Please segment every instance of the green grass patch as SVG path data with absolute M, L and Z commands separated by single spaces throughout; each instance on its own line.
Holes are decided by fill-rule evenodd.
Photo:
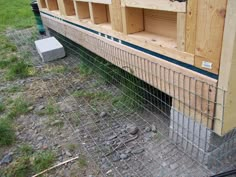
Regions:
M 25 114 L 29 112 L 28 107 L 30 106 L 29 102 L 27 102 L 24 98 L 20 97 L 16 99 L 11 103 L 8 114 L 7 113 L 7 118 L 12 119 L 13 119 L 21 115 Z
M 33 147 L 27 144 L 24 144 L 20 146 L 19 149 L 20 154 L 25 156 L 29 156 L 33 154 L 34 152 L 34 151 Z
M 79 167 L 82 168 L 88 167 L 87 166 L 88 164 L 85 156 L 83 155 L 81 155 L 78 160 Z
M 51 151 L 45 151 L 37 153 L 34 157 L 33 163 L 33 167 L 35 172 L 40 172 L 45 169 L 49 168 L 54 162 L 56 158 L 55 154 Z
M 6 59 L 4 59 L 0 60 L 0 69 L 4 69 L 10 66 L 10 65 L 18 60 L 17 56 L 13 55 L 11 56 Z
M 19 61 L 9 66 L 7 71 L 5 77 L 7 80 L 13 80 L 18 78 L 22 79 L 23 78 L 29 77 L 31 75 L 30 72 L 30 68 L 31 66 L 24 61 L 22 60 L 20 61 Z
M 1 102 L 0 103 L 0 113 L 4 112 L 6 108 L 5 104 Z
M 6 119 L 1 118 L 0 121 L 0 145 L 5 146 L 7 146 L 13 144 L 13 143 L 15 139 L 15 132 L 11 122 L 6 120 Z
M 82 98 L 86 99 L 88 102 L 93 102 L 93 103 L 101 101 L 108 101 L 111 97 L 112 99 L 112 95 L 108 92 L 102 91 L 96 91 L 98 92 L 84 90 L 80 90 L 73 93 L 73 94 L 75 97 Z
M 1 23 L 0 24 L 0 32 L 5 30 L 10 27 L 11 28 L 25 28 L 33 26 L 35 22 L 34 23 L 34 18 L 33 13 L 31 9 L 30 2 L 32 1 L 26 0 L 19 0 L 11 1 L 9 4 L 9 1 L 5 0 L 1 0 L 0 2 L 0 6 L 3 7 L 0 12 L 0 19 Z
M 45 109 L 42 110 L 37 113 L 37 114 L 42 116 L 45 115 L 53 116 L 54 115 L 57 113 L 58 113 L 59 109 L 58 108 L 53 101 L 48 101 L 47 105 L 46 105 Z

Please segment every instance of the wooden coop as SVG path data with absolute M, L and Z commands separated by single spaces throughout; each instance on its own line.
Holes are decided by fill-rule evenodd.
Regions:
M 171 0 L 38 0 L 40 10 L 44 25 L 70 39 L 130 73 L 171 96 L 173 100 L 171 106 L 191 119 L 192 117 L 197 121 L 222 136 L 236 127 L 236 79 L 233 78 L 236 73 L 236 0 L 189 0 L 185 1 Z

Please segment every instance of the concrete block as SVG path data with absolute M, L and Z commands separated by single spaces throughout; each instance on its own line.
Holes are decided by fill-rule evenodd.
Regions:
M 65 52 L 64 48 L 60 43 L 55 37 L 52 37 L 48 38 L 35 41 L 35 44 L 38 52 L 41 57 L 43 62 L 47 62 L 62 58 L 65 56 Z

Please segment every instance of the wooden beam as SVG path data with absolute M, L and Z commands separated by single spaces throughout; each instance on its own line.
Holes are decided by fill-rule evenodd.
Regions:
M 181 51 L 185 51 L 185 44 L 186 28 L 186 13 L 177 13 L 177 49 Z
M 117 31 L 119 32 L 123 32 L 122 16 L 121 9 L 121 0 L 112 0 L 112 4 L 110 5 L 109 6 L 111 18 L 112 29 Z
M 218 134 L 223 135 L 225 134 L 234 128 L 236 128 L 236 114 L 235 110 L 236 106 L 236 83 L 235 79 L 236 71 L 236 18 L 236 0 L 228 0 L 226 17 L 222 51 L 220 68 L 218 86 L 220 89 L 217 95 L 217 101 L 216 118 L 214 127 L 214 131 Z
M 112 4 L 112 0 L 76 0 L 74 1 L 87 2 L 95 3 L 108 4 Z
M 186 23 L 186 52 L 193 54 L 195 54 L 196 38 L 196 32 L 197 20 L 198 0 L 190 0 L 187 2 L 187 6 Z
M 142 31 L 144 31 L 144 14 L 143 9 L 134 8 L 128 7 L 122 7 L 122 15 L 123 27 L 123 31 L 125 34 L 129 34 L 136 33 Z
M 181 12 L 186 12 L 186 2 L 182 2 L 166 0 L 122 0 L 122 6 L 125 7 L 129 7 L 142 8 L 147 9 L 160 10 L 164 11 Z
M 202 58 L 196 58 L 195 62 L 195 66 L 196 66 L 204 70 L 210 71 L 214 73 L 218 73 L 219 68 L 220 64 L 220 60 L 222 45 L 223 34 L 224 30 L 225 16 L 226 10 L 227 0 L 198 0 L 198 5 L 197 24 L 196 43 L 195 54 Z

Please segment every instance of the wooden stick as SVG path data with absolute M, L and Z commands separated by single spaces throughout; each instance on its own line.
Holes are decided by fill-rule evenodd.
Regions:
M 33 177 L 37 177 L 43 174 L 56 168 L 63 165 L 78 159 L 80 157 L 78 156 L 76 157 L 75 157 L 71 159 L 65 161 L 58 164 L 43 171 L 39 173 L 32 176 Z

